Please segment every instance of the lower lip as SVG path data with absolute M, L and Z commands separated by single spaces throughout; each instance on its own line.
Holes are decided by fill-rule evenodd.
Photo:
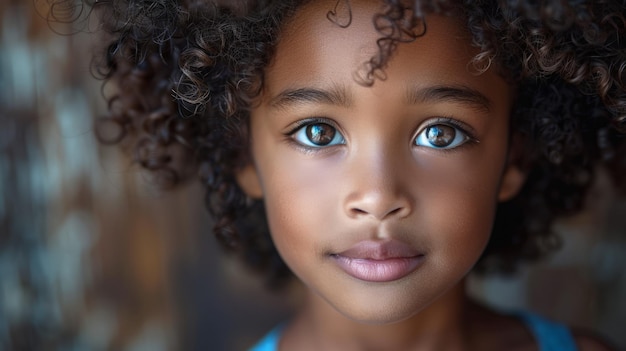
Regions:
M 353 258 L 337 255 L 331 255 L 335 260 L 341 269 L 345 271 L 348 275 L 361 280 L 371 282 L 388 282 L 400 279 L 408 275 L 412 272 L 425 260 L 423 255 L 413 257 L 401 258 L 392 258 L 381 260 Z

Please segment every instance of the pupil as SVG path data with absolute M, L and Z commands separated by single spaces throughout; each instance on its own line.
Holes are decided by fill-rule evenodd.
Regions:
M 434 146 L 439 147 L 445 147 L 451 144 L 454 139 L 456 134 L 455 129 L 449 126 L 441 125 L 436 126 L 432 126 L 427 129 L 427 138 L 430 143 Z
M 332 126 L 325 124 L 315 124 L 307 127 L 306 131 L 308 139 L 313 143 L 320 146 L 327 145 L 333 140 L 336 132 Z

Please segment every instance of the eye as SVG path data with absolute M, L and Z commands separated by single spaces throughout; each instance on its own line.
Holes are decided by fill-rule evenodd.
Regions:
M 292 138 L 301 144 L 310 147 L 318 148 L 341 144 L 345 144 L 345 141 L 342 135 L 338 132 L 336 128 L 329 124 L 325 123 L 312 123 L 301 127 L 292 134 Z
M 415 145 L 422 146 L 438 149 L 451 149 L 459 146 L 467 142 L 470 138 L 467 133 L 460 129 L 460 128 L 445 124 L 435 124 L 427 127 L 422 131 L 420 132 L 415 141 Z

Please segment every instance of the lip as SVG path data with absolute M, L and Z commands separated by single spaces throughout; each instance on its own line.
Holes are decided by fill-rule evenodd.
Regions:
M 394 240 L 387 241 L 363 241 L 356 244 L 347 250 L 339 253 L 330 255 L 342 270 L 351 276 L 360 280 L 371 282 L 388 282 L 400 279 L 408 275 L 416 269 L 424 260 L 425 255 L 419 252 L 410 246 L 402 242 Z

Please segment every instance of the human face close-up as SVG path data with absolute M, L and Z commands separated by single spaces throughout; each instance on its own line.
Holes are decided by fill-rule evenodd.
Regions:
M 480 257 L 490 237 L 497 202 L 512 196 L 520 185 L 514 167 L 507 166 L 509 114 L 513 97 L 512 89 L 493 67 L 480 75 L 469 69 L 468 63 L 476 53 L 462 24 L 457 18 L 426 15 L 427 33 L 410 44 L 400 44 L 384 71 L 384 77 L 368 87 L 355 78 L 361 66 L 377 51 L 376 40 L 382 35 L 373 28 L 372 17 L 382 10 L 376 2 L 351 2 L 352 20 L 346 29 L 329 20 L 326 14 L 334 8 L 335 1 L 314 1 L 302 7 L 284 27 L 272 62 L 266 69 L 262 94 L 251 112 L 250 127 L 253 181 L 242 187 L 252 196 L 263 196 L 273 241 L 285 262 L 309 289 L 346 317 L 365 323 L 388 323 L 412 317 L 459 283 Z

